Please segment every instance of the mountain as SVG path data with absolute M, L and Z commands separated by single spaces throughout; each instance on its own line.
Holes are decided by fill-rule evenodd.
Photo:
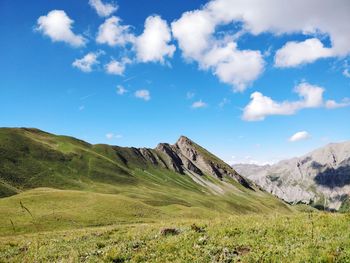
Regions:
M 339 143 L 332 143 L 322 148 L 316 150 L 301 157 L 280 161 L 278 164 L 261 166 L 248 164 L 238 164 L 233 166 L 239 173 L 253 181 L 267 191 L 290 203 L 296 203 L 300 202 L 304 203 L 313 204 L 315 207 L 339 210 L 345 209 L 349 205 L 350 183 L 350 141 Z
M 85 225 L 108 224 L 117 221 L 131 221 L 181 217 L 206 217 L 220 214 L 267 213 L 272 211 L 291 212 L 292 208 L 272 195 L 259 189 L 255 184 L 241 176 L 230 166 L 185 136 L 181 136 L 175 144 L 160 143 L 155 149 L 113 146 L 102 144 L 93 145 L 71 137 L 54 135 L 37 129 L 19 128 L 0 128 L 0 197 L 0 214 L 5 215 L 0 218 L 0 234 L 2 224 L 9 225 L 9 217 L 14 223 L 17 218 L 22 223 L 23 212 L 19 208 L 26 204 L 32 213 L 40 216 L 40 222 L 47 226 L 53 227 L 52 221 L 60 214 L 60 220 L 54 224 L 57 229 L 58 222 L 62 227 L 74 222 Z M 27 224 L 32 221 L 29 216 Z

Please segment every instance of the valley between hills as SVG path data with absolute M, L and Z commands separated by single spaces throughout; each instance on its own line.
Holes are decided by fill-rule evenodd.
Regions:
M 342 262 L 350 257 L 349 218 L 348 213 L 330 213 L 318 210 L 308 204 L 292 204 L 275 196 L 273 192 L 249 176 L 244 177 L 233 168 L 185 136 L 181 136 L 175 144 L 160 143 L 153 149 L 112 146 L 101 144 L 93 145 L 75 138 L 51 134 L 37 129 L 25 128 L 0 128 L 0 262 L 227 262 L 297 262 L 314 259 L 316 255 L 321 261 Z

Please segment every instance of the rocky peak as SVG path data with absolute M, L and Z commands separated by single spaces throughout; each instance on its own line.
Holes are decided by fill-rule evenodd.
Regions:
M 192 140 L 185 136 L 181 135 L 177 141 L 176 144 L 180 144 L 182 145 L 184 144 L 193 145 L 194 143 Z
M 250 188 L 250 183 L 243 178 L 239 175 L 228 165 L 191 140 L 185 136 L 181 136 L 174 145 L 162 143 L 157 146 L 155 150 L 161 152 L 169 168 L 182 173 L 187 173 L 199 175 L 206 175 L 215 177 L 221 180 L 226 176 L 228 176 L 234 179 L 245 187 Z

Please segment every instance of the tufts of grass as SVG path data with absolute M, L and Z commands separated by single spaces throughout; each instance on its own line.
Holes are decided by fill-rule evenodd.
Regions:
M 182 219 L 160 220 L 156 222 L 120 225 L 120 224 L 103 227 L 64 231 L 58 231 L 0 238 L 0 257 L 1 261 L 18 262 L 45 262 L 49 261 L 70 262 L 174 262 L 348 262 L 350 255 L 349 215 L 344 214 L 314 213 L 311 218 L 308 213 L 301 213 L 289 216 L 285 215 L 274 216 L 258 215 L 231 216 L 208 220 Z M 161 234 L 164 229 L 175 230 L 170 234 Z

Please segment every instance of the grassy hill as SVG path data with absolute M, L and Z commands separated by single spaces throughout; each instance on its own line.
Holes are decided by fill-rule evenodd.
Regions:
M 349 218 L 345 213 L 336 215 L 317 212 L 309 206 L 292 207 L 261 190 L 241 176 L 221 160 L 187 138 L 181 137 L 175 145 L 161 144 L 154 149 L 142 149 L 103 145 L 92 145 L 74 138 L 54 135 L 35 129 L 1 128 L 0 133 L 0 231 L 0 262 L 207 262 L 289 262 L 312 261 L 317 258 L 322 262 L 343 262 L 350 257 L 350 239 L 347 233 Z
M 136 222 L 150 222 L 175 218 L 213 218 L 219 215 L 278 212 L 289 213 L 293 211 L 290 207 L 274 197 L 260 190 L 253 185 L 246 187 L 233 177 L 225 176 L 221 178 L 208 174 L 196 175 L 192 173 L 180 173 L 170 169 L 169 161 L 163 153 L 154 149 L 141 149 L 104 145 L 92 145 L 74 138 L 50 134 L 36 129 L 16 128 L 1 128 L 0 133 L 0 197 L 0 215 L 0 235 L 92 226 Z M 226 165 L 221 160 L 195 145 L 210 163 L 222 168 Z M 146 158 L 150 153 L 158 162 Z

